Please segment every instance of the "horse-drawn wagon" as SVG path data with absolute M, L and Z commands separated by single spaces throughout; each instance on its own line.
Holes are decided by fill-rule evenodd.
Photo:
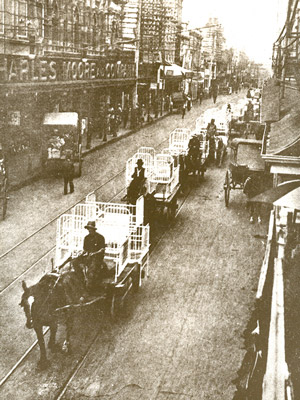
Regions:
M 230 144 L 230 161 L 229 168 L 226 172 L 224 186 L 224 196 L 226 208 L 229 204 L 230 194 L 231 190 L 239 189 L 240 190 L 244 190 L 245 183 L 248 178 L 250 178 L 255 182 L 255 186 L 257 189 L 257 193 L 252 193 L 253 196 L 259 193 L 260 189 L 263 189 L 264 183 L 268 177 L 268 175 L 265 171 L 264 161 L 261 156 L 261 150 L 262 142 L 257 140 L 234 138 Z
M 71 256 L 72 260 L 82 254 L 84 238 L 87 234 L 85 227 L 88 221 L 95 221 L 95 226 L 98 231 L 105 239 L 106 246 L 104 260 L 108 267 L 111 274 L 105 281 L 105 286 L 96 287 L 95 293 L 101 295 L 109 302 L 111 314 L 114 314 L 116 308 L 123 304 L 125 298 L 131 289 L 136 291 L 141 286 L 143 278 L 148 274 L 149 242 L 149 225 L 144 225 L 144 201 L 143 196 L 139 198 L 136 205 L 130 205 L 100 202 L 95 200 L 94 194 L 89 194 L 86 199 L 86 202 L 78 204 L 72 209 L 70 214 L 64 214 L 59 218 L 57 227 L 56 248 L 56 265 L 60 265 Z M 87 286 L 90 283 L 87 276 Z M 91 272 L 87 270 L 87 275 Z
M 22 284 L 23 292 L 20 305 L 24 310 L 27 328 L 34 328 L 40 348 L 40 359 L 38 365 L 40 369 L 44 369 L 50 364 L 47 358 L 42 326 L 50 326 L 50 336 L 48 346 L 51 351 L 57 351 L 56 335 L 58 324 L 62 323 L 66 325 L 66 339 L 61 350 L 70 352 L 72 328 L 76 309 L 89 306 L 100 302 L 107 306 L 103 309 L 108 311 L 113 315 L 119 310 L 129 292 L 138 290 L 142 283 L 143 278 L 148 274 L 149 252 L 149 225 L 143 225 L 143 198 L 134 205 L 97 202 L 93 192 L 87 198 L 85 203 L 78 204 L 67 214 L 63 214 L 58 220 L 56 242 L 56 268 L 43 276 L 38 283 L 28 287 L 23 280 Z M 103 253 L 103 249 L 96 253 L 82 254 L 87 233 L 86 228 L 92 228 L 99 231 L 105 238 L 105 249 L 104 260 L 95 257 Z M 92 240 L 96 240 L 94 235 Z
M 7 207 L 7 202 L 8 198 L 7 194 L 8 190 L 8 177 L 6 164 L 4 155 L 3 150 L 1 144 L 0 145 L 0 219 L 4 219 L 6 215 Z

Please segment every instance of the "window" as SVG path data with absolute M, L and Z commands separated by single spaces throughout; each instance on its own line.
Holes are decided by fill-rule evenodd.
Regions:
M 79 13 L 77 8 L 75 8 L 73 18 L 73 40 L 74 44 L 79 44 L 80 40 L 79 35 Z
M 17 35 L 21 37 L 27 37 L 27 14 L 28 10 L 26 1 L 19 0 L 14 3 L 15 5 L 15 24 Z
M 3 35 L 4 31 L 4 0 L 0 0 L 0 34 L 2 33 Z
M 56 2 L 53 6 L 53 10 L 52 25 L 52 41 L 58 41 L 59 39 L 59 22 L 58 7 Z

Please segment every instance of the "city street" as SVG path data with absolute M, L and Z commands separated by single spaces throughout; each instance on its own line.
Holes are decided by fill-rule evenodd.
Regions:
M 112 322 L 96 304 L 79 312 L 74 329 L 72 355 L 50 354 L 51 366 L 46 372 L 36 372 L 39 351 L 37 347 L 24 359 L 0 390 L 1 399 L 56 399 L 79 362 L 80 368 L 60 398 L 69 399 L 99 398 L 108 399 L 182 400 L 187 399 L 232 399 L 235 389 L 231 381 L 235 378 L 244 356 L 242 335 L 254 305 L 256 288 L 265 244 L 261 237 L 267 233 L 267 220 L 261 225 L 250 225 L 245 205 L 246 201 L 241 191 L 233 191 L 229 209 L 224 206 L 223 186 L 226 167 L 226 161 L 222 168 L 209 167 L 202 182 L 191 187 L 191 191 L 183 201 L 175 223 L 161 236 L 151 252 L 149 276 L 137 295 L 130 296 L 117 320 Z M 178 127 L 194 128 L 196 120 L 204 110 L 214 106 L 220 108 L 228 102 L 233 103 L 245 96 L 245 92 L 228 96 L 219 96 L 216 106 L 209 98 L 200 107 L 197 103 L 182 121 L 181 114 L 171 115 L 133 134 L 88 155 L 84 160 L 82 177 L 75 180 L 75 194 L 63 196 L 63 181 L 53 179 L 45 179 L 11 193 L 7 218 L 0 226 L 1 244 L 1 325 L 2 329 L 1 358 L 1 380 L 35 341 L 35 333 L 25 328 L 25 314 L 18 305 L 22 293 L 21 282 L 24 278 L 29 285 L 37 282 L 44 273 L 51 271 L 51 259 L 55 254 L 56 217 L 84 198 L 90 192 L 97 188 L 102 201 L 119 200 L 125 185 L 124 168 L 127 160 L 141 145 L 162 149 L 168 146 L 169 132 Z M 31 235 L 34 235 L 14 250 L 9 250 Z M 60 330 L 57 339 L 63 338 Z

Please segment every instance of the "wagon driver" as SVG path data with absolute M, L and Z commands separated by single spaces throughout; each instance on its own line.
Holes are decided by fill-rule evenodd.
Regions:
M 95 258 L 96 261 L 99 266 L 102 266 L 104 257 L 105 245 L 105 240 L 103 236 L 97 232 L 97 227 L 96 229 L 95 221 L 89 221 L 85 227 L 85 229 L 87 229 L 89 233 L 85 236 L 83 245 L 83 249 L 85 253 L 91 257 Z
M 128 188 L 128 192 L 127 193 L 128 197 L 134 197 L 138 195 L 142 185 L 144 183 L 145 177 L 145 169 L 143 166 L 143 162 L 142 158 L 137 160 L 137 165 L 134 170 L 134 174 L 133 172 L 132 177 L 133 178 Z

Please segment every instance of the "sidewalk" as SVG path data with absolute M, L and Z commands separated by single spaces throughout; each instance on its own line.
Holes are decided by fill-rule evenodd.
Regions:
M 9 183 L 9 190 L 16 190 L 30 184 L 35 181 L 39 180 L 42 176 L 41 163 L 40 159 L 41 157 L 39 151 L 35 153 L 29 150 L 27 150 L 8 158 L 7 165 L 8 163 Z M 111 143 L 113 143 L 121 139 L 139 131 L 143 127 L 148 126 L 155 123 L 170 114 L 164 111 L 162 115 L 155 119 L 151 114 L 152 121 L 146 122 L 139 127 L 134 129 L 128 128 L 120 128 L 115 138 L 111 135 L 107 135 L 107 141 L 104 142 L 103 139 L 97 138 L 92 138 L 91 148 L 87 149 L 86 146 L 86 136 L 83 140 L 83 157 L 90 153 L 99 149 Z

